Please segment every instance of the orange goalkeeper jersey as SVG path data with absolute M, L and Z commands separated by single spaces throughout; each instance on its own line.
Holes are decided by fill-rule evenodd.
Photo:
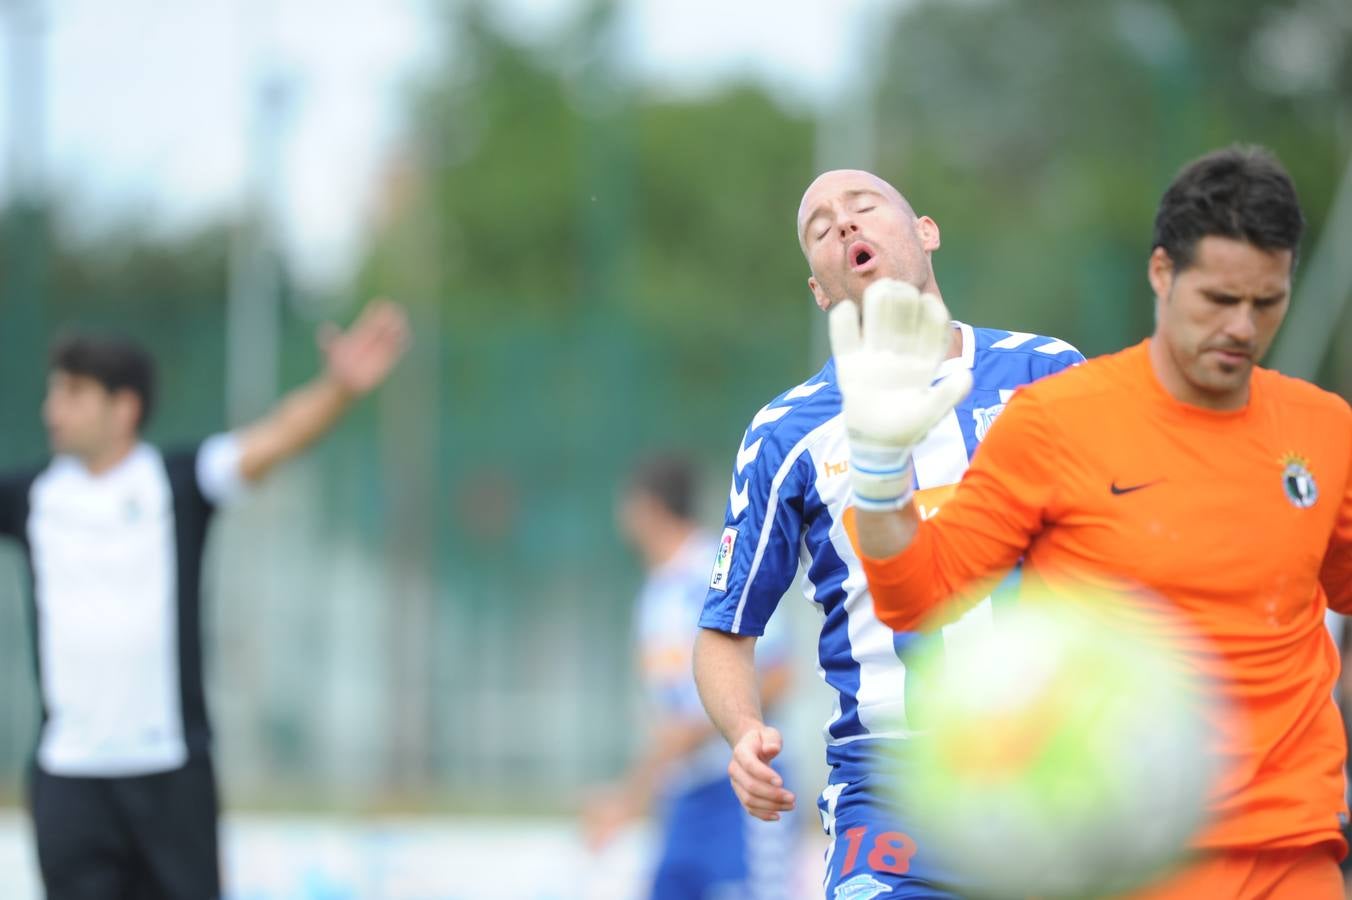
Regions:
M 887 560 L 862 558 L 878 616 L 896 630 L 915 630 L 958 592 L 1024 558 L 1025 576 L 1052 583 L 1069 580 L 1114 587 L 1133 582 L 1163 596 L 1210 649 L 1191 651 L 1186 663 L 1215 680 L 1231 709 L 1217 724 L 1224 773 L 1213 797 L 1212 824 L 1197 840 L 1202 848 L 1296 847 L 1337 839 L 1344 807 L 1344 738 L 1339 714 L 1331 698 L 1339 657 L 1323 624 L 1324 607 L 1352 613 L 1352 411 L 1345 400 L 1302 381 L 1256 367 L 1248 406 L 1235 412 L 1215 412 L 1179 403 L 1160 386 L 1149 361 L 1147 342 L 1022 388 L 992 427 L 954 496 L 919 531 L 908 550 Z

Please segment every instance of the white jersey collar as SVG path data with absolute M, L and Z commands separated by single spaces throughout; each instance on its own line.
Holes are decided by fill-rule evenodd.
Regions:
M 961 368 L 972 369 L 974 365 L 976 341 L 972 327 L 967 324 L 954 320 L 951 325 L 960 332 L 962 343 L 962 349 L 958 356 L 946 359 L 941 362 L 936 373 L 936 379 L 944 377 Z

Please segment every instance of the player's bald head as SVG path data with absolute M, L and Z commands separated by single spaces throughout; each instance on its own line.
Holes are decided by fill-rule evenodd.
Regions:
M 915 218 L 914 210 L 897 188 L 887 181 L 868 171 L 856 169 L 837 169 L 824 172 L 817 176 L 806 189 L 800 201 L 796 219 L 796 227 L 801 249 L 805 249 L 805 227 L 820 205 L 838 195 L 870 192 L 875 193 L 886 202 L 896 204 L 911 219 Z

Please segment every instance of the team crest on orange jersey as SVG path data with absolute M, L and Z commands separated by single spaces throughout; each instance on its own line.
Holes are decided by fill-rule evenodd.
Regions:
M 1310 471 L 1308 460 L 1294 453 L 1287 453 L 1280 460 L 1283 466 L 1282 480 L 1285 493 L 1292 504 L 1299 508 L 1309 508 L 1315 504 L 1318 498 L 1318 489 L 1313 475 Z

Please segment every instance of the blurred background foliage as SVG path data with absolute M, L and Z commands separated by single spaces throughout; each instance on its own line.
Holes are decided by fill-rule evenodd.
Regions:
M 614 535 L 611 516 L 618 480 L 645 450 L 676 447 L 694 454 L 710 473 L 706 523 L 718 528 L 729 464 L 746 423 L 763 403 L 817 371 L 825 357 L 793 225 L 799 196 L 816 171 L 864 164 L 896 183 L 943 231 L 935 268 L 954 314 L 978 325 L 1056 334 L 1094 355 L 1143 339 L 1152 326 L 1145 272 L 1155 202 L 1170 177 L 1187 159 L 1236 140 L 1271 146 L 1294 174 L 1312 227 L 1305 252 L 1314 249 L 1352 151 L 1352 8 L 1343 0 L 1082 3 L 1075 0 L 938 0 L 878 9 L 859 80 L 823 111 L 759 83 L 735 80 L 696 94 L 656 90 L 632 77 L 616 49 L 615 4 L 590 3 L 546 43 L 518 43 L 496 27 L 487 2 L 447 3 L 441 61 L 408 90 L 409 130 L 387 165 L 363 263 L 353 284 L 324 297 L 282 278 L 280 384 L 295 385 L 318 364 L 309 335 L 323 309 L 350 315 L 359 298 L 383 293 L 411 306 L 416 348 L 392 383 L 250 512 L 216 553 L 214 694 L 226 772 L 240 802 L 333 794 L 357 804 L 417 795 L 464 807 L 508 797 L 525 809 L 563 805 L 578 784 L 613 771 L 627 751 L 633 723 L 628 614 L 638 569 Z M 171 442 L 199 437 L 226 424 L 223 380 L 231 247 L 244 225 L 225 221 L 170 237 L 131 221 L 90 235 L 60 199 L 7 208 L 0 245 L 0 373 L 7 387 L 0 417 L 0 463 L 34 462 L 43 450 L 37 417 L 47 339 L 66 326 L 116 327 L 145 339 L 163 364 L 164 402 L 150 437 Z M 15 786 L 34 731 L 22 605 L 0 601 L 1 678 L 14 698 L 0 724 L 0 774 Z M 1325 387 L 1352 394 L 1352 320 L 1346 312 L 1326 327 L 1338 336 L 1317 370 Z M 829 140 L 843 115 L 867 122 L 867 146 Z

